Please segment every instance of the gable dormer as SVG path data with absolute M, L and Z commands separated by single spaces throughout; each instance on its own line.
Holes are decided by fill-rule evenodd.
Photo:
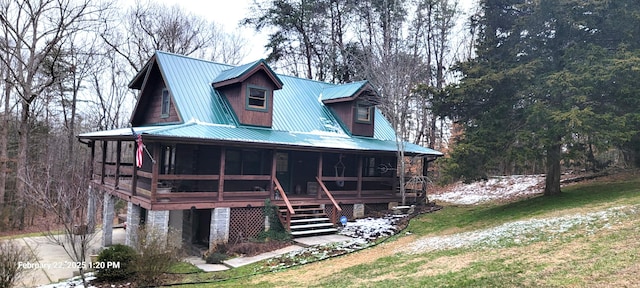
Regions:
M 154 55 L 129 84 L 129 88 L 139 90 L 138 99 L 130 120 L 132 125 L 137 126 L 159 124 L 178 123 L 182 122 L 170 90 L 164 79 L 157 62 L 157 59 Z
M 379 95 L 368 81 L 360 81 L 331 87 L 323 90 L 320 99 L 323 103 L 331 109 L 346 126 L 353 135 L 373 137 L 375 124 L 375 106 L 379 101 Z
M 263 59 L 255 62 L 229 69 L 221 72 L 213 81 L 212 86 L 219 92 L 226 97 L 241 124 L 246 125 L 268 127 L 272 127 L 273 107 L 273 99 L 274 91 L 282 88 L 283 83 L 267 64 Z

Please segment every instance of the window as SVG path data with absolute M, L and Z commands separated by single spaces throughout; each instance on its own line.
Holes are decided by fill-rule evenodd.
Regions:
M 356 108 L 356 122 L 365 123 L 371 123 L 372 121 L 372 116 L 373 106 L 362 104 L 364 103 L 357 103 Z
M 162 156 L 161 154 L 162 159 L 160 173 L 163 174 L 174 174 L 175 172 L 175 164 L 176 146 L 163 145 L 161 146 Z
M 247 104 L 246 106 L 248 110 L 267 111 L 268 91 L 267 89 L 255 87 L 248 86 L 247 99 Z
M 167 117 L 169 116 L 170 106 L 170 101 L 169 92 L 167 89 L 163 89 L 162 92 L 161 114 L 161 117 Z
M 270 172 L 270 166 L 267 161 L 271 159 L 267 154 L 260 150 L 244 149 L 240 150 L 232 149 L 228 149 L 226 152 L 225 174 L 230 175 L 268 175 Z

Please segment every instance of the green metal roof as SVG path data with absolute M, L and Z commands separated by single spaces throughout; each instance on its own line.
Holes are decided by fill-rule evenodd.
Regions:
M 395 141 L 384 140 L 367 137 L 342 135 L 330 132 L 323 133 L 319 132 L 310 133 L 281 131 L 265 128 L 211 124 L 193 121 L 185 124 L 144 127 L 135 127 L 136 133 L 143 133 L 143 138 L 148 136 L 186 138 L 194 140 L 217 141 L 227 141 L 260 144 L 293 146 L 297 147 L 338 149 L 358 151 L 393 152 L 397 150 Z M 80 138 L 90 138 L 113 137 L 121 136 L 133 139 L 130 127 L 106 131 L 101 131 L 82 134 Z M 410 143 L 405 143 L 405 149 L 406 153 L 436 155 L 442 155 L 440 152 Z
M 282 86 L 282 82 L 279 78 L 277 74 L 269 67 L 265 60 L 261 59 L 261 60 L 256 61 L 246 64 L 228 69 L 223 71 L 213 80 L 213 84 L 230 80 L 238 78 L 243 76 L 252 70 L 257 66 L 264 63 L 264 66 L 273 77 L 274 75 L 274 80 L 277 81 L 279 86 Z
M 324 89 L 321 94 L 321 100 L 324 101 L 329 100 L 333 100 L 352 97 L 356 93 L 369 82 L 365 80 L 366 81 L 361 81 L 344 84 L 328 87 Z
M 278 145 L 375 151 L 396 151 L 395 131 L 377 108 L 375 112 L 374 137 L 352 136 L 327 106 L 322 103 L 323 97 L 339 97 L 346 94 L 352 95 L 368 83 L 364 81 L 340 85 L 281 75 L 275 75 L 283 84 L 282 89 L 274 91 L 272 128 L 265 128 L 241 125 L 225 97 L 216 91 L 211 84 L 215 81 L 224 81 L 241 75 L 264 61 L 260 60 L 235 68 L 231 66 L 164 52 L 156 52 L 156 59 L 167 86 L 172 95 L 175 106 L 184 123 L 171 125 L 134 127 L 139 133 L 161 137 L 172 137 L 271 144 Z M 130 128 L 81 134 L 80 138 L 101 138 L 126 137 L 131 135 Z M 420 154 L 443 155 L 438 151 L 407 143 L 406 152 Z

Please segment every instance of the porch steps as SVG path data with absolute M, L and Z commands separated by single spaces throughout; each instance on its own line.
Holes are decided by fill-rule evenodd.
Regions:
M 324 217 L 320 218 L 307 218 L 291 220 L 291 223 L 302 223 L 317 222 L 328 221 L 331 219 Z
M 330 219 L 325 212 L 323 207 L 320 205 L 302 205 L 293 207 L 295 214 L 290 215 L 290 232 L 293 237 L 317 235 L 335 234 L 337 231 Z M 283 217 L 287 213 L 287 209 L 280 209 L 282 215 Z

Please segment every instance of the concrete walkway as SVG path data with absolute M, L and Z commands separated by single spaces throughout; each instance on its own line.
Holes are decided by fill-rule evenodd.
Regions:
M 231 268 L 235 268 L 254 263 L 271 258 L 273 258 L 287 253 L 300 250 L 306 247 L 346 241 L 351 240 L 351 237 L 340 235 L 324 235 L 322 236 L 317 236 L 297 238 L 293 239 L 296 244 L 285 247 L 277 250 L 264 253 L 259 255 L 248 257 L 242 256 L 223 261 L 223 264 L 208 264 L 202 259 L 198 257 L 190 257 L 185 260 L 206 272 L 223 271 Z
M 22 263 L 27 270 L 17 287 L 35 287 L 41 285 L 58 282 L 61 280 L 70 278 L 74 276 L 74 272 L 77 273 L 76 263 L 72 262 L 70 258 L 60 245 L 53 244 L 51 240 L 44 236 L 30 237 L 14 239 L 15 243 L 28 248 L 35 256 L 37 260 L 33 262 Z M 101 248 L 101 232 L 97 232 L 90 243 L 89 254 Z M 125 239 L 125 233 L 124 229 L 113 229 L 113 244 L 119 243 L 123 244 Z

